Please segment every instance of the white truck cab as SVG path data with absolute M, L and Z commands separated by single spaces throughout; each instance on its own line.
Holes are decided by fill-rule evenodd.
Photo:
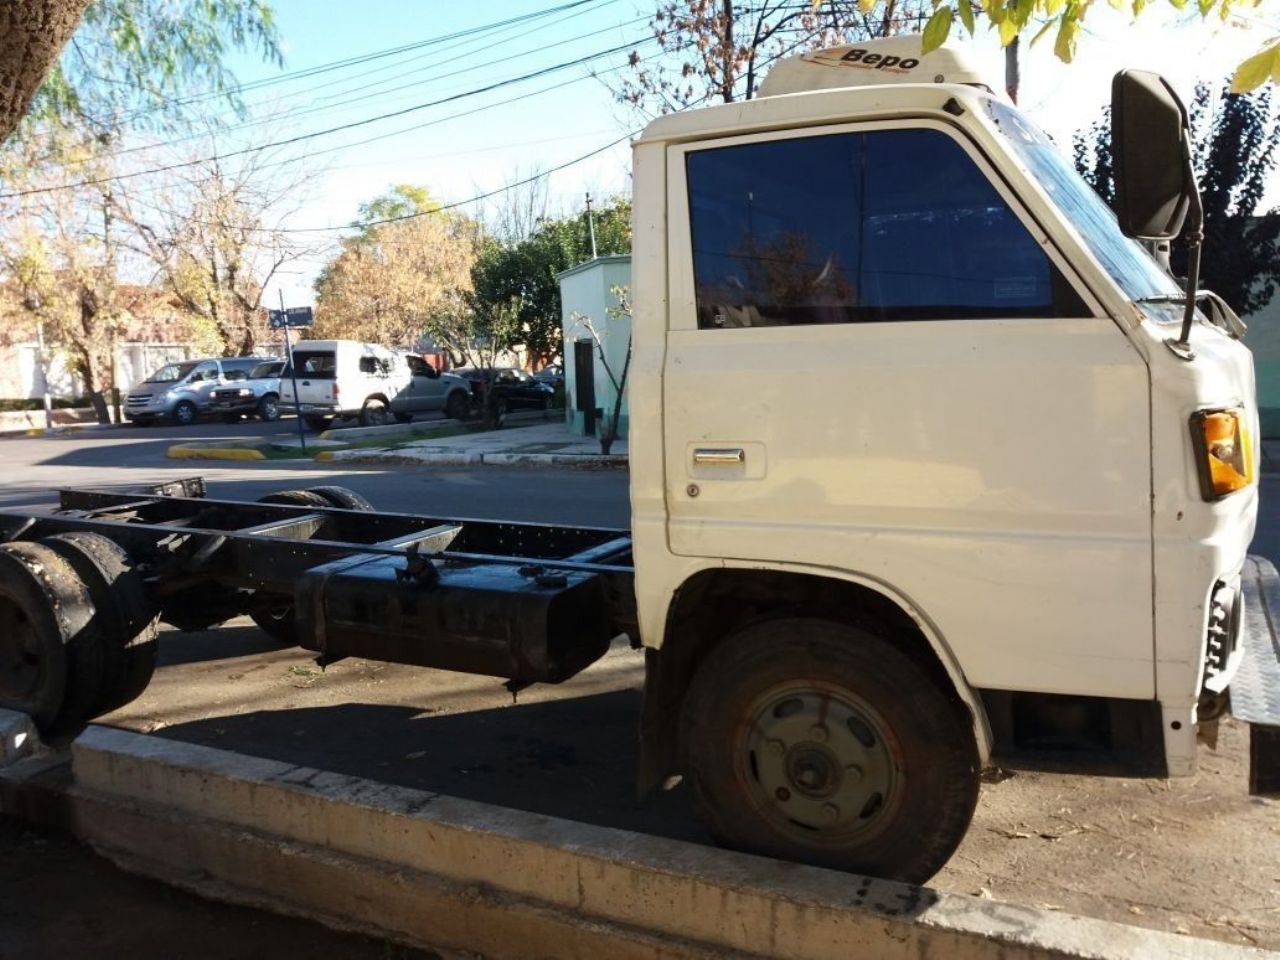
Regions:
M 1133 775 L 1183 775 L 1195 771 L 1198 725 L 1215 721 L 1240 656 L 1242 576 L 1257 511 L 1258 426 L 1252 362 L 1234 315 L 1218 303 L 1184 327 L 1183 289 L 1080 178 L 1060 149 L 949 50 L 921 56 L 919 37 L 906 37 L 820 51 L 778 64 L 758 99 L 663 117 L 650 124 L 634 147 L 632 409 L 654 412 L 634 419 L 629 441 L 638 617 L 647 655 L 644 781 L 685 777 L 697 808 L 721 838 L 743 849 L 919 881 L 943 864 L 969 824 L 983 764 Z M 1178 129 L 1160 141 L 1169 104 L 1123 100 L 1148 143 L 1123 142 L 1134 172 L 1157 159 L 1176 183 L 1162 214 L 1178 228 L 1188 208 Z M 1141 207 L 1136 176 L 1121 185 Z

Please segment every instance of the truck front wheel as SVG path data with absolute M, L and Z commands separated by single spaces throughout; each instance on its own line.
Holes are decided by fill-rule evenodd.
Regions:
M 722 844 L 753 853 L 919 884 L 933 875 L 953 853 L 968 828 L 978 797 L 980 765 L 968 710 L 926 670 L 894 644 L 860 628 L 822 619 L 788 618 L 753 623 L 728 636 L 701 664 L 686 694 L 681 719 L 681 747 L 694 808 Z

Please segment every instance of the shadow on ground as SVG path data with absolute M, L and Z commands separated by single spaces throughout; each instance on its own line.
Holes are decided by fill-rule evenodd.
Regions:
M 705 843 L 711 840 L 692 816 L 682 788 L 639 800 L 634 789 L 638 747 L 635 726 L 641 699 L 637 690 L 622 690 L 588 696 L 455 714 L 438 714 L 433 708 L 349 703 L 321 707 L 267 710 L 177 724 L 156 732 L 157 736 L 247 753 L 276 760 L 583 822 Z

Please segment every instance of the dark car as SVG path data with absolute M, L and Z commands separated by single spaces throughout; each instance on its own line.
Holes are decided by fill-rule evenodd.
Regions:
M 468 368 L 450 371 L 455 375 L 465 378 L 472 384 L 473 393 L 479 401 L 483 396 L 486 383 L 492 381 L 495 397 L 508 409 L 546 409 L 551 405 L 554 395 L 553 387 L 536 379 L 527 372 L 514 368 Z
M 554 388 L 564 385 L 564 374 L 562 365 L 558 364 L 551 364 L 538 371 L 533 374 L 533 378 Z

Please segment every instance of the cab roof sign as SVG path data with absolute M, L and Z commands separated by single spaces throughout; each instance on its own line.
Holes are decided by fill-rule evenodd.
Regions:
M 990 91 L 991 87 L 975 67 L 958 49 L 942 47 L 926 55 L 921 53 L 922 39 L 919 35 L 905 35 L 821 49 L 781 61 L 771 70 L 761 85 L 759 95 L 763 97 L 825 89 L 908 83 L 951 83 L 977 86 Z

